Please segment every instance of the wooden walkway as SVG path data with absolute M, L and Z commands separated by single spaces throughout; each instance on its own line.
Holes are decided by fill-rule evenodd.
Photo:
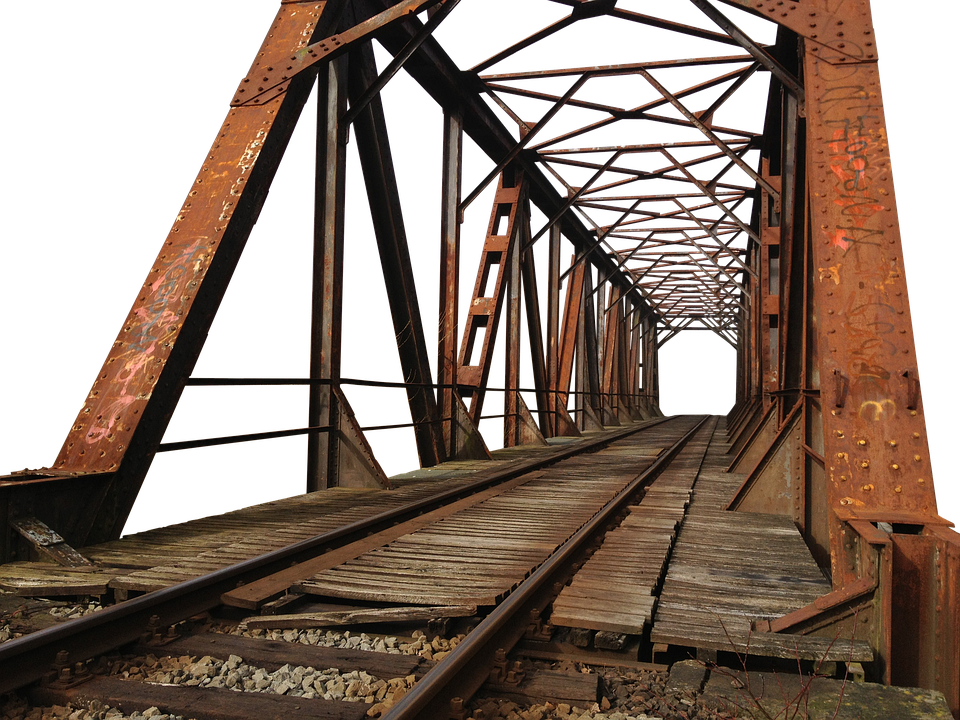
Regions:
M 818 660 L 872 660 L 872 653 L 865 642 L 750 631 L 752 620 L 779 618 L 816 600 L 832 590 L 829 582 L 820 571 L 791 518 L 779 515 L 725 511 L 726 507 L 745 477 L 741 474 L 725 473 L 720 469 L 728 459 L 725 445 L 715 443 L 707 454 L 671 558 L 650 635 L 653 642 L 724 651 L 750 652 L 757 655 Z
M 640 635 L 652 616 L 655 600 L 654 594 L 660 581 L 679 526 L 682 520 L 715 424 L 715 420 L 706 425 L 681 451 L 670 465 L 647 489 L 639 504 L 629 507 L 629 514 L 617 528 L 606 535 L 602 545 L 583 566 L 553 604 L 550 620 L 551 625 Z
M 557 547 L 588 521 L 604 504 L 644 471 L 664 448 L 674 443 L 697 422 L 694 418 L 684 418 L 665 426 L 659 426 L 616 442 L 596 453 L 572 457 L 536 474 L 525 483 L 338 566 L 322 572 L 294 586 L 295 591 L 334 598 L 427 605 L 493 605 L 540 565 Z

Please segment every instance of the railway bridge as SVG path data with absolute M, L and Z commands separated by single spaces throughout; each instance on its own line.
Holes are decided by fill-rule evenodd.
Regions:
M 398 674 L 418 677 L 411 690 L 377 711 L 391 717 L 461 717 L 477 689 L 525 686 L 514 656 L 628 666 L 656 672 L 693 655 L 712 673 L 780 669 L 786 660 L 820 681 L 922 689 L 960 719 L 960 537 L 937 510 L 869 2 L 734 0 L 645 3 L 626 0 L 544 0 L 525 20 L 530 32 L 483 25 L 484 7 L 475 0 L 282 0 L 171 227 L 58 452 L 47 466 L 0 477 L 0 589 L 34 608 L 26 598 L 96 598 L 106 609 L 0 643 L 0 693 L 23 689 L 58 668 L 60 680 L 32 686 L 35 697 L 63 702 L 102 697 L 127 711 L 139 697 L 193 717 L 352 716 L 340 698 L 321 698 L 237 709 L 226 700 L 179 696 L 91 672 L 94 658 L 137 643 L 174 643 L 180 655 L 211 656 L 216 641 L 269 668 L 268 653 L 251 639 L 217 640 L 162 629 L 195 617 L 244 618 L 246 630 L 390 625 L 469 629 L 436 665 Z M 315 174 L 301 180 L 313 200 L 309 360 L 300 376 L 225 377 L 195 374 L 200 354 L 295 130 L 315 115 Z M 305 440 L 303 494 L 228 513 L 120 537 L 157 454 L 291 437 Z M 679 335 L 697 331 L 717 338 L 735 352 L 735 403 L 726 416 L 664 416 L 660 408 L 659 349 Z M 295 388 L 304 399 L 300 426 L 176 441 L 164 437 L 186 390 L 213 388 Z M 392 130 L 382 96 L 403 77 L 420 86 L 408 103 L 428 105 L 442 160 L 420 188 L 394 163 L 409 138 Z M 348 359 L 364 348 L 366 328 L 351 321 L 352 283 L 379 286 L 395 343 L 399 379 L 357 374 Z M 379 257 L 360 278 L 344 269 L 358 230 L 347 219 L 355 197 L 369 208 L 366 232 Z M 400 430 L 420 462 L 412 472 L 390 475 L 369 434 Z M 405 205 L 431 188 L 437 232 L 431 239 L 407 231 Z M 363 423 L 354 404 L 400 397 L 404 419 Z M 232 469 L 225 467 L 194 482 L 228 482 Z M 430 278 L 420 268 L 424 245 L 430 247 Z M 887 717 L 913 717 L 908 703 Z

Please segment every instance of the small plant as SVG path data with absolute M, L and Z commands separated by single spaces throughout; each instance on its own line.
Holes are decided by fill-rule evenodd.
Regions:
M 737 719 L 741 710 L 749 711 L 751 717 L 767 720 L 808 720 L 809 697 L 812 684 L 816 679 L 830 677 L 821 671 L 831 649 L 839 638 L 839 634 L 833 638 L 822 657 L 817 660 L 810 675 L 804 672 L 801 659 L 797 651 L 797 677 L 801 680 L 798 687 L 788 689 L 780 674 L 774 671 L 779 697 L 764 704 L 766 688 L 755 689 L 752 685 L 751 676 L 747 667 L 752 633 L 748 631 L 745 651 L 741 653 L 718 614 L 718 620 L 742 670 L 742 680 L 740 670 L 732 670 L 714 663 L 703 663 L 710 671 L 730 679 L 732 685 L 744 702 L 743 706 L 736 702 L 730 707 L 724 706 L 722 710 Z M 829 720 L 834 720 L 838 717 L 849 675 L 849 664 L 845 663 L 844 672 L 835 708 Z

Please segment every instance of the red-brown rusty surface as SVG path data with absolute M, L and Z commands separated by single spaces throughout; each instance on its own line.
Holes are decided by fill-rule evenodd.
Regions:
M 459 383 L 465 387 L 465 394 L 473 395 L 470 410 L 475 423 L 479 420 L 483 399 L 482 388 L 486 386 L 496 336 L 495 334 L 503 304 L 509 257 L 515 252 L 517 223 L 522 197 L 522 175 L 518 171 L 515 176 L 515 184 L 505 185 L 502 175 L 495 197 L 486 237 L 460 349 L 457 374 Z M 484 331 L 481 345 L 475 348 L 478 332 Z M 479 391 L 466 389 L 480 387 Z M 491 275 L 493 279 L 492 290 L 490 283 Z
M 819 382 L 824 415 L 824 454 L 830 507 L 850 510 L 907 511 L 935 515 L 936 510 L 903 263 L 869 1 L 850 3 L 834 0 L 788 3 L 769 1 L 728 0 L 728 4 L 739 6 L 789 27 L 804 38 L 805 110 L 808 126 L 808 183 L 811 207 L 816 316 L 810 318 L 816 329 L 811 350 L 819 356 Z M 839 523 L 831 517 L 835 584 L 843 585 L 845 569 L 838 564 Z
M 936 511 L 908 300 L 878 75 L 875 63 L 830 64 L 809 53 L 806 59 L 809 138 L 808 148 L 813 244 L 813 279 L 818 307 L 821 397 L 824 405 L 824 452 L 831 505 L 858 509 L 910 510 L 928 514 Z
M 245 199 L 247 183 L 285 97 L 281 95 L 263 106 L 231 109 L 117 338 L 56 460 L 57 470 L 109 471 L 118 469 L 153 392 L 176 345 L 184 325 L 190 321 L 196 299 L 202 291 L 205 276 L 216 266 L 218 254 L 225 252 L 221 244 L 237 205 Z M 326 2 L 282 5 L 254 66 L 270 63 L 309 43 Z M 226 248 L 227 254 L 233 255 L 235 248 Z

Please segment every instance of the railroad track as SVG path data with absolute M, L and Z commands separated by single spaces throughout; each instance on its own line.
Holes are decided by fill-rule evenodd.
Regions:
M 389 718 L 448 717 L 492 677 L 510 684 L 519 671 L 505 655 L 525 636 L 550 627 L 545 611 L 607 533 L 626 516 L 625 511 L 698 433 L 707 440 L 714 424 L 706 418 L 681 417 L 629 427 L 543 458 L 523 459 L 481 480 L 426 498 L 213 573 L 110 606 L 101 611 L 0 645 L 0 694 L 33 685 L 34 700 L 51 704 L 82 703 L 97 699 L 125 711 L 153 706 L 191 717 L 360 717 L 368 714 L 371 702 L 350 703 L 317 695 L 315 682 L 354 685 L 392 702 L 377 710 Z M 363 622 L 363 606 L 337 609 L 329 599 L 340 597 L 342 602 L 367 602 L 369 621 L 435 617 L 470 616 L 475 628 L 443 649 L 439 664 L 418 656 L 372 653 L 350 648 L 326 648 L 198 631 L 168 630 L 185 620 L 207 613 L 267 608 L 278 615 L 260 617 L 260 626 L 282 626 L 298 615 L 297 623 L 320 624 L 345 612 Z M 119 649 L 154 658 L 155 678 L 164 679 L 162 657 L 206 657 L 219 674 L 226 662 L 256 668 L 260 686 L 283 666 L 337 668 L 339 675 L 312 676 L 315 688 L 307 698 L 273 694 L 146 683 L 134 679 L 149 677 L 142 660 L 116 658 Z M 328 604 L 311 613 L 290 613 L 310 593 L 324 596 Z M 102 672 L 127 667 L 125 679 Z

